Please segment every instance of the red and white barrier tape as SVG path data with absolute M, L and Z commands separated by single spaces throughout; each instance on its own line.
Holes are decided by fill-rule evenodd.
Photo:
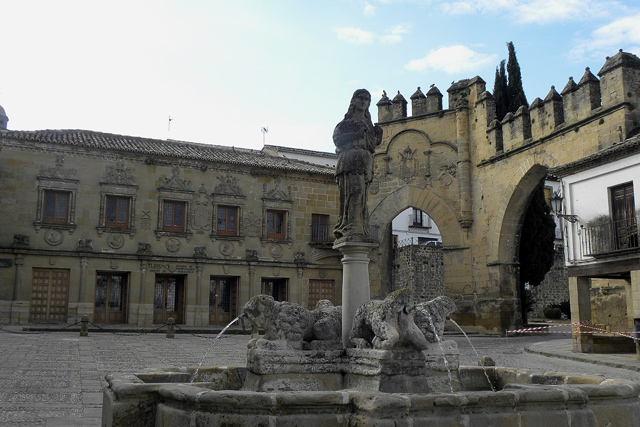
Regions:
M 584 322 L 565 324 L 548 325 L 539 327 L 530 328 L 513 330 L 506 331 L 506 333 L 555 333 L 578 334 L 613 334 L 632 339 L 637 339 L 632 336 L 630 332 L 625 332 L 625 333 L 614 331 L 609 331 L 592 326 L 588 320 Z M 569 326 L 576 327 L 577 331 L 549 331 L 548 328 L 559 327 L 562 326 Z M 582 328 L 588 328 L 593 330 L 587 331 L 579 330 Z

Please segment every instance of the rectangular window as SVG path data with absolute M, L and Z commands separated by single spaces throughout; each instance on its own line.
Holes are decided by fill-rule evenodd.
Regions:
M 312 242 L 326 242 L 330 240 L 329 229 L 329 215 L 312 214 Z
M 413 210 L 411 216 L 411 222 L 413 226 L 423 226 L 423 214 L 421 210 L 413 208 Z
M 70 193 L 66 192 L 50 191 L 44 191 L 44 198 L 43 222 L 59 223 L 66 224 L 69 222 L 69 207 Z
M 544 196 L 547 203 L 551 210 L 551 199 L 553 195 L 553 188 L 548 186 L 545 186 L 543 190 L 544 190 Z
M 611 249 L 629 249 L 638 247 L 638 231 L 635 207 L 633 183 L 623 184 L 610 189 L 611 201 L 611 218 L 613 231 L 614 247 Z
M 217 234 L 222 235 L 228 235 L 233 236 L 237 235 L 238 225 L 238 207 L 222 206 L 218 206 L 217 225 Z
M 186 205 L 186 202 L 164 201 L 163 204 L 163 231 L 170 231 L 185 232 Z
M 129 212 L 130 198 L 126 197 L 107 196 L 106 199 L 105 225 L 108 227 L 123 228 L 129 228 Z
M 267 210 L 267 237 L 270 238 L 285 239 L 286 237 L 285 227 L 286 211 Z

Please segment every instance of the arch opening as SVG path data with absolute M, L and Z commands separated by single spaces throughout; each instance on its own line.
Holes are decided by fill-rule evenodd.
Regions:
M 514 186 L 505 210 L 500 229 L 498 248 L 498 264 L 507 267 L 501 269 L 500 285 L 502 290 L 513 296 L 515 320 L 516 325 L 526 322 L 528 309 L 531 304 L 529 287 L 527 286 L 526 279 L 522 274 L 522 270 L 531 271 L 530 266 L 522 263 L 536 263 L 540 254 L 533 252 L 521 251 L 522 245 L 534 246 L 538 246 L 543 236 L 537 234 L 535 230 L 524 230 L 527 213 L 531 209 L 528 215 L 535 215 L 534 210 L 540 210 L 540 206 L 532 206 L 532 202 L 537 205 L 547 202 L 538 200 L 540 196 L 536 191 L 541 191 L 547 176 L 548 167 L 537 164 L 531 167 Z M 538 225 L 532 223 L 530 216 L 527 227 L 537 227 Z M 553 242 L 550 255 L 553 260 Z M 556 230 L 552 230 L 552 243 Z M 524 234 L 527 241 L 522 240 Z M 535 193 L 536 200 L 532 201 Z M 540 211 L 536 214 L 541 215 Z

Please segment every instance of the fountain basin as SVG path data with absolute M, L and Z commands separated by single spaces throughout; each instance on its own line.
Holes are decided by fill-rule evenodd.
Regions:
M 439 426 L 537 426 L 626 427 L 634 425 L 640 417 L 640 385 L 627 380 L 614 380 L 596 376 L 570 375 L 554 372 L 542 372 L 500 367 L 487 367 L 487 372 L 497 391 L 491 391 L 483 368 L 461 366 L 454 373 L 463 391 L 452 393 L 390 393 L 352 389 L 332 391 L 277 391 L 267 392 L 242 390 L 247 374 L 247 369 L 230 367 L 201 368 L 193 384 L 187 383 L 195 369 L 183 368 L 150 371 L 134 374 L 106 376 L 109 384 L 104 393 L 102 426 L 170 426 L 183 425 L 206 426 L 382 426 L 420 425 Z

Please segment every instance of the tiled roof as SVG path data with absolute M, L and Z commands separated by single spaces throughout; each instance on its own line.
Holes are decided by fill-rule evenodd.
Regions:
M 563 177 L 580 172 L 601 164 L 607 163 L 633 155 L 640 152 L 640 135 L 636 135 L 621 143 L 616 144 L 608 148 L 570 163 L 550 169 L 549 173 L 558 177 Z
M 221 163 L 287 171 L 313 173 L 325 175 L 333 175 L 336 171 L 332 168 L 297 160 L 271 156 L 258 150 L 204 144 L 171 140 L 163 140 L 129 136 L 82 130 L 48 130 L 26 131 L 0 130 L 0 141 L 5 138 L 17 140 L 51 144 L 84 147 L 90 149 L 127 152 L 143 155 L 153 155 Z
M 280 146 L 270 145 L 266 144 L 268 145 L 264 145 L 264 148 L 276 151 L 276 152 L 293 153 L 319 157 L 332 158 L 337 159 L 337 154 L 329 152 L 325 152 L 303 149 L 286 147 Z

